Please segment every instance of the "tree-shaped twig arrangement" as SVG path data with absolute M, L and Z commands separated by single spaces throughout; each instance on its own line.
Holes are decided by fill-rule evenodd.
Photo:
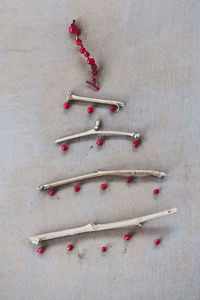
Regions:
M 135 175 L 144 176 L 149 176 L 161 177 L 159 178 L 166 176 L 166 174 L 167 173 L 153 170 L 111 170 L 109 171 L 100 171 L 93 173 L 83 175 L 67 179 L 66 179 L 52 183 L 50 183 L 38 186 L 39 191 L 40 190 L 44 190 L 49 189 L 76 182 L 81 181 L 88 179 L 99 177 L 108 176 L 137 176 Z

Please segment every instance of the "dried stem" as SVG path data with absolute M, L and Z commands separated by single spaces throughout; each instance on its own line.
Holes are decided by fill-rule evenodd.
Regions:
M 103 224 L 98 224 L 96 225 L 92 223 L 92 222 L 84 226 L 74 228 L 60 231 L 43 234 L 38 235 L 36 236 L 30 237 L 31 242 L 34 244 L 38 244 L 43 241 L 57 238 L 69 236 L 78 234 L 83 233 L 98 231 L 120 228 L 138 225 L 136 226 L 141 226 L 141 224 L 147 221 L 157 218 L 170 215 L 175 213 L 177 212 L 177 208 L 173 208 L 173 209 L 168 210 L 152 214 L 146 216 L 129 219 L 128 220 L 109 223 Z
M 140 175 L 145 176 L 152 175 L 150 176 L 161 177 L 159 178 L 166 176 L 166 174 L 167 173 L 158 171 L 150 170 L 113 170 L 109 171 L 99 171 L 94 173 L 88 174 L 83 175 L 75 177 L 68 179 L 63 180 L 56 182 L 43 185 L 39 186 L 38 187 L 39 190 L 44 190 L 57 187 L 75 182 L 98 177 L 109 176 L 129 176 Z
M 66 95 L 68 101 L 78 101 L 89 102 L 102 104 L 111 105 L 115 105 L 117 107 L 117 111 L 118 111 L 120 107 L 124 107 L 124 103 L 123 102 L 108 100 L 99 99 L 83 97 L 75 95 L 70 92 Z
M 114 136 L 118 135 L 123 136 L 127 136 L 139 140 L 137 139 L 141 138 L 141 134 L 139 133 L 134 133 L 115 131 L 101 131 L 99 130 L 100 126 L 100 122 L 98 119 L 94 128 L 85 132 L 80 133 L 65 137 L 60 138 L 55 140 L 55 143 L 58 143 L 63 142 L 77 138 L 93 135 L 108 136 Z

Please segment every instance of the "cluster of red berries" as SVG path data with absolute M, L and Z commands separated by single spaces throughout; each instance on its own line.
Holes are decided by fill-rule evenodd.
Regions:
M 97 90 L 99 90 L 99 88 L 96 84 L 96 76 L 98 73 L 97 66 L 94 58 L 90 58 L 90 54 L 83 45 L 82 41 L 79 37 L 81 30 L 75 26 L 75 20 L 73 20 L 73 21 L 69 28 L 69 32 L 75 34 L 76 38 L 76 45 L 79 46 L 80 46 L 80 53 L 84 55 L 85 56 L 87 60 L 87 64 L 91 66 L 92 76 L 92 82 L 86 81 L 86 82 L 92 86 Z
M 130 240 L 131 236 L 132 235 L 126 234 L 128 235 L 124 235 L 124 240 L 126 241 Z M 70 251 L 74 248 L 72 244 L 68 244 L 67 246 L 67 250 Z M 40 255 L 41 254 L 44 252 L 44 248 L 40 247 L 40 249 L 39 247 L 37 251 Z M 155 245 L 158 245 L 160 243 L 160 239 L 155 239 L 154 242 Z M 107 251 L 107 247 L 103 246 L 101 249 L 102 252 L 106 252 Z

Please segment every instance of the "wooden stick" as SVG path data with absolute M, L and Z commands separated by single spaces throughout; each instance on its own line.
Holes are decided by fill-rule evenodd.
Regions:
M 39 186 L 38 187 L 39 190 L 43 190 L 53 188 L 71 183 L 93 178 L 97 177 L 108 176 L 127 176 L 140 175 L 145 176 L 152 175 L 150 176 L 161 177 L 159 178 L 166 176 L 166 174 L 167 173 L 158 171 L 150 170 L 112 170 L 110 171 L 98 171 L 94 173 L 88 174 L 83 175 L 75 177 L 68 179 L 62 180 L 57 182 L 46 184 Z
M 85 132 L 83 132 L 69 136 L 60 138 L 55 140 L 55 143 L 58 143 L 63 142 L 77 138 L 93 135 L 108 136 L 114 136 L 118 135 L 123 136 L 127 136 L 133 138 L 137 140 L 141 138 L 141 134 L 139 133 L 132 132 L 132 133 L 127 132 L 113 131 L 101 131 L 99 130 L 101 121 L 97 120 L 94 128 Z
M 79 101 L 96 103 L 110 105 L 115 105 L 117 107 L 117 111 L 118 111 L 120 107 L 124 107 L 124 103 L 119 101 L 106 100 L 93 98 L 90 98 L 78 96 L 70 92 L 68 92 L 66 96 L 68 101 Z
M 157 218 L 170 215 L 175 213 L 177 212 L 177 208 L 173 208 L 173 209 L 168 210 L 152 214 L 146 216 L 129 219 L 128 220 L 109 223 L 103 224 L 98 224 L 96 225 L 92 223 L 87 224 L 87 225 L 70 229 L 54 232 L 43 234 L 38 235 L 36 236 L 30 237 L 31 242 L 34 244 L 38 244 L 43 241 L 57 238 L 69 236 L 78 234 L 83 233 L 98 231 L 120 228 L 137 225 L 141 227 L 141 223 Z

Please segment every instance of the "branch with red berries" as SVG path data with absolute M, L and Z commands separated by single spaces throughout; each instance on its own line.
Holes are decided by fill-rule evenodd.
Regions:
M 84 55 L 85 56 L 87 60 L 87 64 L 90 65 L 92 74 L 92 82 L 88 81 L 85 82 L 89 84 L 97 90 L 99 90 L 99 88 L 96 84 L 96 77 L 98 73 L 97 64 L 96 66 L 95 60 L 94 58 L 90 58 L 90 54 L 86 49 L 83 44 L 81 39 L 79 37 L 80 33 L 81 35 L 81 30 L 75 26 L 75 20 L 73 20 L 73 21 L 69 28 L 69 32 L 73 34 L 75 34 L 76 38 L 76 45 L 79 46 L 80 46 L 80 53 Z
M 42 234 L 31 237 L 30 238 L 31 242 L 34 244 L 38 244 L 43 241 L 57 238 L 69 236 L 78 234 L 82 233 L 93 232 L 112 229 L 128 227 L 129 226 L 139 226 L 141 227 L 144 222 L 157 218 L 170 215 L 175 213 L 177 212 L 177 208 L 173 208 L 168 210 L 144 216 L 126 220 L 103 224 L 98 224 L 90 223 L 84 226 L 68 229 L 60 231 Z
M 63 137 L 55 140 L 55 143 L 59 143 L 83 137 L 92 135 L 109 136 L 125 136 L 133 138 L 137 140 L 138 140 L 141 138 L 141 134 L 139 133 L 131 132 L 133 133 L 128 132 L 114 131 L 107 131 L 99 130 L 101 121 L 97 120 L 94 128 L 89 130 L 85 132 L 83 132 L 69 136 Z
M 94 173 L 88 174 L 83 175 L 67 179 L 62 180 L 57 182 L 46 184 L 39 186 L 38 187 L 38 188 L 40 191 L 48 189 L 53 188 L 72 183 L 88 179 L 106 176 L 133 176 L 137 175 L 142 176 L 148 176 L 148 175 L 162 178 L 163 177 L 167 175 L 165 174 L 167 173 L 158 171 L 152 170 L 113 170 L 109 171 L 99 171 Z

